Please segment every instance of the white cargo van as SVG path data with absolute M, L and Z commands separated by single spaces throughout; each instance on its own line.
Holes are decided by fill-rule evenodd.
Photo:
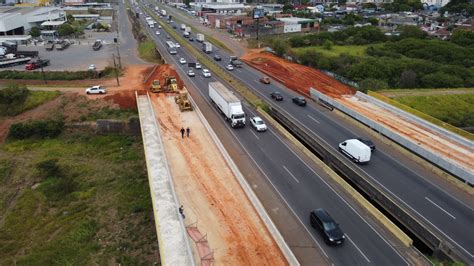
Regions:
M 356 139 L 349 139 L 339 144 L 339 150 L 350 158 L 355 162 L 360 163 L 367 163 L 370 161 L 371 153 L 371 148 L 362 142 Z

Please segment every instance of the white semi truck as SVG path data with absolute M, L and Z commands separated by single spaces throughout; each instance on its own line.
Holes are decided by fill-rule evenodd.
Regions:
M 225 120 L 230 121 L 232 128 L 240 127 L 244 127 L 246 121 L 245 114 L 242 108 L 241 101 L 226 87 L 220 82 L 210 82 L 208 86 L 209 88 L 209 96 L 211 100 L 222 113 L 224 114 Z
M 202 49 L 205 53 L 209 53 L 208 54 L 212 52 L 212 44 L 209 42 L 203 42 L 202 45 Z
M 204 38 L 205 40 L 204 35 L 205 34 L 199 33 L 197 35 L 196 33 L 196 38 L 198 42 L 202 42 L 200 43 L 204 42 Z

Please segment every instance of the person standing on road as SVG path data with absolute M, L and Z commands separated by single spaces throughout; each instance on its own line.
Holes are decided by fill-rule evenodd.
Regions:
M 186 129 L 186 134 L 189 139 L 190 132 L 190 128 L 188 126 Z
M 182 138 L 184 138 L 185 131 L 186 130 L 182 127 L 180 131 L 181 133 Z
M 183 219 L 185 219 L 184 210 L 184 208 L 182 204 L 179 208 L 179 212 L 181 215 Z

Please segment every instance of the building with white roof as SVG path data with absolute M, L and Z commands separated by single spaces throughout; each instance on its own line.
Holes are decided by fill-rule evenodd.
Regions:
M 25 35 L 33 27 L 47 26 L 56 27 L 62 24 L 66 19 L 66 14 L 61 8 L 55 7 L 13 7 L 0 7 L 0 37 L 6 36 Z

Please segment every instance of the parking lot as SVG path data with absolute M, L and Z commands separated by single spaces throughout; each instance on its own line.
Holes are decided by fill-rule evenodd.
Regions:
M 21 44 L 18 48 L 19 51 L 38 51 L 40 59 L 49 59 L 51 64 L 43 69 L 46 71 L 74 71 L 87 70 L 90 64 L 95 64 L 98 71 L 101 70 L 108 66 L 113 66 L 112 54 L 117 55 L 116 45 L 114 43 L 115 32 L 95 33 L 97 32 L 85 32 L 86 39 L 76 39 L 72 40 L 74 43 L 64 50 L 58 50 L 46 51 L 44 43 L 39 43 L 36 45 L 31 44 L 26 46 Z M 92 45 L 97 38 L 103 41 L 103 45 L 100 50 L 93 52 Z M 25 65 L 19 65 L 2 69 L 3 70 L 25 70 Z M 118 65 L 118 60 L 116 57 L 116 61 Z

